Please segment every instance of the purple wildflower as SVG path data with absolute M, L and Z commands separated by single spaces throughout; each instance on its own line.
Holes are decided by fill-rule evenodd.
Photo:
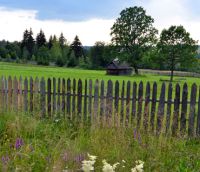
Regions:
M 4 156 L 2 156 L 2 159 L 1 157 L 2 162 L 4 165 L 8 164 L 8 163 L 10 159 L 8 155 Z
M 20 149 L 24 144 L 23 140 L 21 138 L 17 138 L 15 143 L 15 147 L 16 149 Z
M 77 155 L 75 158 L 75 160 L 77 163 L 81 163 L 85 158 L 86 157 L 82 154 Z

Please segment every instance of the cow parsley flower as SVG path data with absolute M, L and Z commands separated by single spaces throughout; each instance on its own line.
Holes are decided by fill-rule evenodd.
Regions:
M 110 165 L 110 164 L 106 162 L 106 160 L 101 161 L 103 162 L 103 167 L 102 171 L 105 172 L 115 172 L 115 170 L 118 164 L 119 166 L 119 163 L 118 162 L 112 165 Z
M 136 161 L 134 162 L 136 162 L 136 166 L 130 170 L 132 171 L 130 172 L 143 172 L 144 162 L 140 160 Z
M 94 170 L 94 165 L 96 161 L 97 156 L 95 156 L 88 154 L 89 160 L 86 160 L 82 161 L 82 170 L 85 172 L 95 171 Z

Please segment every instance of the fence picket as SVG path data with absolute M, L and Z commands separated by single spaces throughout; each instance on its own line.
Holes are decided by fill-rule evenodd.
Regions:
M 123 126 L 124 118 L 124 99 L 125 85 L 125 81 L 123 81 L 122 85 L 121 98 L 121 104 L 120 117 L 120 122 Z
M 78 89 L 77 104 L 77 110 L 79 118 L 80 119 L 81 118 L 82 106 L 82 82 L 80 78 L 78 81 Z
M 190 106 L 189 120 L 188 131 L 188 135 L 190 136 L 194 136 L 195 132 L 194 134 L 194 130 L 195 114 L 195 109 L 196 101 L 197 89 L 197 85 L 195 84 L 193 84 L 191 89 L 191 93 Z
M 168 93 L 167 104 L 167 108 L 166 123 L 166 133 L 168 133 L 170 128 L 171 118 L 171 112 L 172 98 L 172 91 L 173 87 L 172 89 L 172 83 L 169 83 L 168 88 Z
M 87 119 L 87 102 L 88 104 L 87 99 L 88 101 L 87 94 L 88 88 L 87 83 L 87 79 L 85 79 L 85 85 L 84 98 L 84 108 L 83 106 L 84 110 L 84 113 L 83 111 L 84 115 L 84 121 L 88 120 Z
M 23 104 L 22 97 L 23 92 L 22 85 L 23 85 L 22 81 L 22 77 L 20 76 L 18 84 L 18 91 L 19 89 L 18 94 L 18 107 L 19 111 L 22 111 Z
M 76 93 L 76 81 L 77 80 L 73 79 L 73 91 L 72 104 L 72 117 L 74 120 L 75 111 L 75 107 L 76 101 L 75 97 Z
M 89 94 L 88 107 L 88 114 L 89 112 L 88 116 L 89 114 L 89 119 L 91 119 L 92 111 L 92 88 L 93 88 L 92 84 L 92 80 L 90 78 L 89 83 Z
M 45 108 L 46 101 L 45 86 L 45 80 L 43 77 L 40 82 L 40 96 L 41 110 L 41 117 L 44 118 L 46 114 L 46 106 Z
M 55 114 L 56 110 L 56 78 L 53 78 L 53 116 Z
M 155 117 L 156 107 L 157 93 L 157 84 L 158 83 L 154 82 L 153 87 L 152 95 L 152 99 L 151 114 L 150 121 L 151 131 L 154 132 L 155 124 L 154 125 Z
M 181 111 L 180 126 L 180 130 L 183 135 L 186 131 L 186 123 L 187 107 L 188 91 L 187 84 L 185 83 L 183 87 L 182 96 L 182 106 Z
M 60 98 L 61 84 L 61 80 L 62 79 L 58 78 L 57 91 L 58 91 L 57 96 L 57 111 L 60 116 Z
M 51 117 L 51 80 L 52 79 L 48 78 L 47 85 L 47 105 L 48 111 L 47 109 L 48 113 L 48 117 Z
M 24 83 L 24 111 L 27 112 L 28 112 L 28 80 L 29 79 L 25 78 Z
M 176 90 L 175 94 L 174 107 L 173 119 L 172 126 L 172 135 L 175 136 L 177 132 L 178 126 L 179 111 L 180 101 L 180 85 L 178 84 L 176 84 Z
M 69 118 L 70 118 L 71 112 L 71 81 L 69 78 L 67 81 L 67 113 Z
M 65 88 L 66 90 L 65 84 L 65 80 L 63 77 L 62 82 L 62 99 L 61 108 L 63 116 L 65 116 Z
M 4 110 L 5 104 L 5 80 L 3 76 L 1 78 L 1 110 Z
M 133 83 L 132 98 L 132 110 L 131 121 L 132 125 L 135 121 L 134 120 L 136 116 L 136 102 L 137 90 L 137 86 L 136 82 Z
M 33 83 L 33 79 L 34 78 L 30 77 L 30 94 L 29 98 L 30 106 L 30 111 L 32 114 L 33 110 L 33 90 L 34 86 Z
M 8 81 L 8 104 L 9 110 L 12 110 L 12 105 L 13 91 L 12 80 L 11 76 L 9 76 Z
M 200 136 L 200 86 L 199 88 L 199 93 L 198 104 L 198 108 L 197 121 L 197 126 L 196 130 L 197 136 Z
M 38 104 L 39 101 L 40 103 L 40 98 L 39 94 L 40 90 L 40 82 L 38 77 L 35 78 L 34 89 L 34 111 L 38 112 L 40 108 Z
M 93 110 L 94 108 L 93 113 L 93 117 L 92 122 L 93 120 L 94 124 L 97 122 L 98 114 L 98 106 L 99 92 L 99 82 L 100 81 L 96 80 L 94 90 L 94 105 Z
M 138 97 L 138 105 L 137 120 L 137 128 L 140 128 L 141 118 L 142 109 L 143 99 L 143 82 L 140 82 L 139 86 Z
M 14 106 L 14 111 L 18 111 L 18 82 L 16 76 L 14 77 L 13 86 L 13 94 L 14 100 L 13 98 L 14 104 L 13 102 Z
M 165 100 L 165 83 L 163 83 L 161 89 L 160 98 L 158 108 L 157 123 L 157 134 L 159 135 L 161 131 L 162 127 L 163 120 L 164 114 Z
M 8 81 L 5 76 L 5 110 L 8 110 Z
M 107 90 L 106 105 L 106 122 L 109 126 L 111 124 L 112 112 L 113 108 L 112 110 L 113 96 L 113 84 L 111 80 L 108 81 Z
M 129 81 L 128 80 L 127 85 L 126 100 L 126 114 L 125 125 L 128 126 L 129 125 L 130 115 L 130 92 L 131 82 Z
M 149 110 L 150 96 L 150 83 L 148 82 L 147 81 L 146 88 L 145 102 L 144 111 L 144 120 L 143 123 L 145 132 L 146 131 L 148 130 L 148 126 L 149 114 Z
M 114 107 L 115 107 L 114 110 L 115 108 L 114 113 L 114 120 L 115 124 L 119 125 L 118 124 L 119 120 L 119 83 L 118 79 L 115 83 L 115 92 Z
M 104 80 L 101 81 L 101 86 L 100 99 L 100 120 L 102 120 L 102 117 L 105 112 L 105 104 L 104 91 Z

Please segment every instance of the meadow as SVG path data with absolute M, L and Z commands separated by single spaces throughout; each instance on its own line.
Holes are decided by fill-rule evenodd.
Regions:
M 200 168 L 200 142 L 199 138 L 189 138 L 180 136 L 174 137 L 163 135 L 157 136 L 152 133 L 148 133 L 141 130 L 137 131 L 133 126 L 127 127 L 112 127 L 108 126 L 92 125 L 68 119 L 65 120 L 56 115 L 51 119 L 41 119 L 35 114 L 31 115 L 30 113 L 2 111 L 1 108 L 0 117 L 0 171 L 32 171 L 41 172 L 45 171 L 60 172 L 66 172 L 81 171 L 82 163 L 83 160 L 88 160 L 88 153 L 98 157 L 94 165 L 95 171 L 99 172 L 102 171 L 103 163 L 104 158 L 108 163 L 113 164 L 119 162 L 115 172 L 129 172 L 135 165 L 135 161 L 140 160 L 144 162 L 144 172 L 167 172 L 171 171 L 176 172 L 198 172 Z M 151 84 L 156 81 L 160 88 L 163 80 L 168 80 L 169 76 L 153 75 L 151 74 L 127 76 L 108 76 L 105 71 L 90 70 L 86 70 L 74 68 L 67 68 L 36 66 L 32 65 L 8 63 L 0 62 L 0 76 L 13 76 L 31 77 L 60 78 L 91 79 L 94 81 L 97 79 L 106 81 L 110 79 L 114 81 L 118 80 L 121 84 L 123 80 L 139 83 L 142 80 L 145 84 L 148 80 Z M 184 77 L 175 77 L 173 84 L 179 83 L 181 86 L 186 82 L 190 88 L 193 83 L 200 84 L 200 78 Z

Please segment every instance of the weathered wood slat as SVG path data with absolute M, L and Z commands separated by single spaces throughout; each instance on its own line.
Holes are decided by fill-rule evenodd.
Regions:
M 107 89 L 106 104 L 106 122 L 109 126 L 111 124 L 112 120 L 112 115 L 113 109 L 112 105 L 113 101 L 113 84 L 111 80 L 109 80 L 107 85 Z
M 121 104 L 120 117 L 120 122 L 123 126 L 124 120 L 124 101 L 125 87 L 125 82 L 124 80 L 122 84 L 121 97 Z
M 31 114 L 33 111 L 33 93 L 34 89 L 33 91 L 34 86 L 33 83 L 33 79 L 34 78 L 30 77 L 30 96 L 29 97 L 30 109 Z
M 148 129 L 148 127 L 149 123 L 148 125 L 149 121 L 149 110 L 150 96 L 150 83 L 148 82 L 147 81 L 146 88 L 145 102 L 144 111 L 144 121 L 143 119 L 144 130 L 147 131 Z
M 90 78 L 89 83 L 89 95 L 88 108 L 88 114 L 89 112 L 88 116 L 89 114 L 89 119 L 91 119 L 92 111 L 92 87 L 93 89 L 92 85 L 92 81 Z
M 69 118 L 70 118 L 71 112 L 71 81 L 69 78 L 67 81 L 67 113 Z
M 35 78 L 34 89 L 34 110 L 37 114 L 39 112 L 40 106 L 39 108 L 39 103 L 37 102 L 40 102 L 40 95 L 39 97 L 40 93 L 39 95 L 40 89 L 40 82 L 38 77 Z
M 61 107 L 63 115 L 64 117 L 65 113 L 65 104 L 66 106 L 65 101 L 65 92 L 66 88 L 65 84 L 65 80 L 63 77 L 62 82 L 62 103 Z
M 169 83 L 168 90 L 167 106 L 166 123 L 166 133 L 169 133 L 171 120 L 171 112 L 172 98 L 172 89 L 173 91 L 172 83 Z
M 137 86 L 136 82 L 133 82 L 132 95 L 132 105 L 131 120 L 132 125 L 135 121 L 134 120 L 136 116 L 136 105 L 137 91 Z
M 47 109 L 48 113 L 48 117 L 50 118 L 51 116 L 51 107 L 52 109 L 51 104 L 51 80 L 52 79 L 48 78 L 47 85 L 47 101 L 48 111 Z
M 28 80 L 29 79 L 25 78 L 24 83 L 24 111 L 27 112 L 28 112 Z
M 137 128 L 140 128 L 142 110 L 143 98 L 143 82 L 140 82 L 139 86 L 138 95 L 138 105 L 137 120 Z
M 198 138 L 200 135 L 200 88 L 199 86 L 199 91 L 198 104 L 198 108 L 197 121 L 197 126 L 196 131 Z
M 186 123 L 187 107 L 188 92 L 188 88 L 186 82 L 183 87 L 182 96 L 182 106 L 181 111 L 180 126 L 180 131 L 183 135 L 186 131 Z
M 14 105 L 14 111 L 16 111 L 17 113 L 18 109 L 18 81 L 16 77 L 14 77 L 13 86 L 14 86 L 13 89 L 13 93 L 14 97 L 13 95 L 14 99 L 13 98 L 14 104 L 13 102 Z
M 1 78 L 1 110 L 4 111 L 5 103 L 5 80 L 3 76 Z
M 128 126 L 129 125 L 130 115 L 130 92 L 131 82 L 129 81 L 127 82 L 127 86 L 126 91 L 127 89 L 126 94 L 126 114 L 125 125 Z
M 100 120 L 102 120 L 103 115 L 105 112 L 105 105 L 104 92 L 104 82 L 102 79 L 101 83 L 101 87 L 100 98 Z
M 75 98 L 76 90 L 76 81 L 77 80 L 73 79 L 73 91 L 72 104 L 72 116 L 73 120 L 75 117 L 75 113 L 76 101 L 76 96 Z
M 88 120 L 87 119 L 87 111 L 88 113 L 87 109 L 87 105 L 88 101 L 87 103 L 88 97 L 87 99 L 88 88 L 87 79 L 85 79 L 85 87 L 84 91 L 85 89 L 84 94 L 84 107 L 82 108 L 84 108 L 83 112 L 84 116 L 84 121 Z
M 151 131 L 154 132 L 155 124 L 154 122 L 155 120 L 156 104 L 157 96 L 157 84 L 155 81 L 153 84 L 152 99 L 151 114 L 150 121 Z
M 164 114 L 165 100 L 165 83 L 163 83 L 161 89 L 160 98 L 158 108 L 157 123 L 157 134 L 159 135 L 161 131 L 163 122 Z
M 193 136 L 195 135 L 194 130 L 195 114 L 196 97 L 197 93 L 197 85 L 195 84 L 193 84 L 191 89 L 191 93 L 190 106 L 189 120 L 188 129 L 188 134 L 189 136 Z
M 46 114 L 46 105 L 45 107 L 46 103 L 46 99 L 45 88 L 45 80 L 43 77 L 40 82 L 40 97 L 41 111 L 41 117 L 44 118 Z
M 23 100 L 22 97 L 23 91 L 21 90 L 23 90 L 22 86 L 23 88 L 22 77 L 20 76 L 18 84 L 18 91 L 19 89 L 18 94 L 18 107 L 19 111 L 22 111 L 23 104 Z
M 56 78 L 53 78 L 53 116 L 56 112 Z
M 119 81 L 116 81 L 115 84 L 115 92 L 114 107 L 115 110 L 114 111 L 114 120 L 115 124 L 119 125 L 118 124 L 119 120 Z
M 9 110 L 12 110 L 12 105 L 13 91 L 12 80 L 11 76 L 9 76 L 8 81 L 8 104 Z
M 78 90 L 77 105 L 77 110 L 79 118 L 80 119 L 81 118 L 82 108 L 82 82 L 80 78 L 78 81 Z
M 99 82 L 100 81 L 96 80 L 94 90 L 94 104 L 93 109 L 94 109 L 92 122 L 94 122 L 94 125 L 97 121 L 98 117 L 98 110 L 99 96 Z
M 5 88 L 5 110 L 9 109 L 8 108 L 8 81 L 5 77 L 4 81 L 5 85 L 4 90 Z
M 175 136 L 177 134 L 178 126 L 179 113 L 180 99 L 180 85 L 178 84 L 176 84 L 176 90 L 175 94 L 174 107 L 173 119 L 172 126 L 172 135 Z
M 61 108 L 60 98 L 61 84 L 61 80 L 62 79 L 58 78 L 58 82 L 57 93 L 57 112 L 60 116 L 60 106 Z

